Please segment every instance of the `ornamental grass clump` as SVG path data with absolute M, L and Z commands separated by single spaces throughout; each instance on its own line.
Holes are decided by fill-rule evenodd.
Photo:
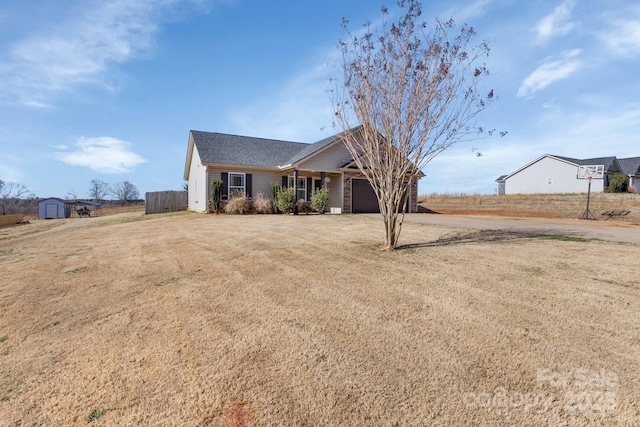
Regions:
M 273 213 L 272 201 L 266 197 L 262 193 L 258 193 L 253 200 L 253 208 L 255 213 L 262 214 L 269 214 Z
M 232 198 L 227 202 L 224 208 L 225 213 L 230 214 L 242 215 L 251 213 L 251 203 L 249 199 L 244 195 L 240 195 Z

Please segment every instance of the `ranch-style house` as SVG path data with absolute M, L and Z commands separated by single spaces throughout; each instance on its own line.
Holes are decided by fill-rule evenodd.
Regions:
M 309 201 L 314 189 L 327 188 L 329 195 L 329 211 L 335 213 L 364 213 L 379 212 L 378 202 L 372 187 L 359 171 L 341 138 L 340 133 L 311 144 L 261 138 L 191 130 L 189 134 L 188 146 L 183 178 L 188 182 L 188 210 L 207 212 L 209 208 L 211 178 L 220 178 L 223 182 L 223 200 L 239 193 L 254 197 L 260 192 L 266 198 L 271 198 L 271 183 L 276 182 L 286 187 L 295 189 L 298 200 Z M 417 212 L 418 186 L 414 181 L 407 202 L 406 212 Z

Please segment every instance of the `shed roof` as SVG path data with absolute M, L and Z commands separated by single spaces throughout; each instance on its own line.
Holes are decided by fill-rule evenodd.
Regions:
M 68 204 L 73 203 L 69 200 L 65 200 L 60 198 L 54 197 L 51 197 L 47 198 L 41 199 L 37 202 L 40 203 L 53 200 L 66 204 Z

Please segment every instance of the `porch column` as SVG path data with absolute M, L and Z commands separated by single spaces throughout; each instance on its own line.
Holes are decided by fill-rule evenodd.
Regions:
M 294 188 L 295 202 L 294 211 L 294 215 L 298 215 L 298 203 L 297 205 L 298 198 L 297 200 L 298 194 L 298 171 L 297 169 L 293 171 Z

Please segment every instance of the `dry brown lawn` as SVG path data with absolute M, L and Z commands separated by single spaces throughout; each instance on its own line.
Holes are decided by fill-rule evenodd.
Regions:
M 401 238 L 405 248 L 391 253 L 378 251 L 382 228 L 380 220 L 359 216 L 224 216 L 187 213 L 146 216 L 137 212 L 107 217 L 43 221 L 0 230 L 0 426 L 144 425 L 228 426 L 615 425 L 637 425 L 640 415 L 640 290 L 637 264 L 638 246 L 598 241 L 569 241 L 490 231 L 457 230 L 406 223 Z

